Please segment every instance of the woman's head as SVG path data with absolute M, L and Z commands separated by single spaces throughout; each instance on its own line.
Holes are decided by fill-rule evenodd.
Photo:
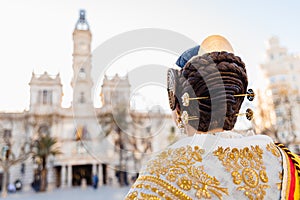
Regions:
M 220 128 L 227 130 L 231 130 L 235 125 L 240 108 L 244 98 L 243 96 L 233 96 L 240 94 L 245 94 L 247 91 L 248 80 L 245 65 L 241 59 L 232 53 L 222 51 L 207 53 L 194 57 L 188 61 L 180 71 L 176 70 L 170 70 L 168 79 L 170 103 L 173 110 L 177 110 L 181 115 L 185 110 L 190 117 L 194 117 L 194 119 L 188 121 L 189 125 L 199 131 L 205 132 L 213 129 Z M 182 103 L 182 97 L 184 94 L 188 94 L 190 99 L 188 107 Z

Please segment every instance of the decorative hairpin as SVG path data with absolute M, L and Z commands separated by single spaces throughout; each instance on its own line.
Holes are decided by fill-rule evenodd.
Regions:
M 188 123 L 188 121 L 192 120 L 196 120 L 200 119 L 196 116 L 189 116 L 187 112 L 188 111 L 183 111 L 181 115 L 181 119 L 184 125 L 187 125 Z
M 189 123 L 187 122 L 193 120 L 197 120 L 200 119 L 196 116 L 189 116 L 187 112 L 188 111 L 183 111 L 181 115 L 181 120 L 184 125 L 186 125 Z M 236 114 L 236 116 L 240 116 L 245 115 L 246 117 L 249 121 L 253 119 L 254 113 L 249 107 L 246 111 L 246 113 L 240 113 Z
M 189 101 L 194 100 L 208 99 L 210 97 L 200 97 L 190 98 L 188 93 L 186 92 L 181 96 L 182 100 L 183 106 L 189 106 Z M 255 96 L 255 94 L 253 90 L 252 89 L 248 89 L 247 93 L 245 94 L 240 94 L 234 95 L 232 96 L 238 97 L 247 96 L 247 98 L 249 101 L 253 101 Z
M 238 116 L 245 115 L 248 120 L 252 120 L 254 115 L 254 113 L 249 107 L 246 111 L 246 113 L 239 113 L 235 115 Z
M 253 101 L 255 96 L 255 94 L 253 90 L 252 89 L 248 89 L 247 93 L 245 94 L 240 94 L 234 95 L 235 97 L 246 96 L 248 97 L 246 98 L 250 101 Z

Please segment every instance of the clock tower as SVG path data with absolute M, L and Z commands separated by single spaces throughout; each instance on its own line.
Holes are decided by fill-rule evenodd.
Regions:
M 91 40 L 92 36 L 91 34 L 89 25 L 86 19 L 86 15 L 85 10 L 80 10 L 79 14 L 79 18 L 75 26 L 73 34 L 73 41 L 74 45 L 73 52 L 73 76 L 71 84 L 73 89 L 73 100 L 72 104 L 74 109 L 84 110 L 92 106 L 91 90 L 93 85 L 93 82 L 91 76 Z

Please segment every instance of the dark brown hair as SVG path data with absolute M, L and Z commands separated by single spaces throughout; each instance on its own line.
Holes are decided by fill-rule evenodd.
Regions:
M 179 82 L 176 96 L 179 103 L 179 108 L 181 112 L 185 110 L 191 116 L 198 116 L 199 120 L 188 121 L 190 125 L 199 131 L 208 131 L 215 128 L 222 128 L 225 130 L 231 130 L 235 125 L 240 108 L 245 97 L 235 97 L 236 94 L 245 94 L 246 92 L 248 83 L 245 65 L 239 57 L 231 53 L 223 52 L 214 52 L 195 57 L 188 62 L 180 72 Z M 182 105 L 181 96 L 186 92 L 189 94 L 191 98 L 196 97 L 210 97 L 207 99 L 201 99 L 190 101 L 190 105 L 186 107 Z

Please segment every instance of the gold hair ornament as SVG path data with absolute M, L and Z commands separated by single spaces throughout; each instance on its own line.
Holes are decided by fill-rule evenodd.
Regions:
M 200 119 L 196 116 L 189 116 L 187 112 L 188 111 L 183 111 L 181 115 L 181 119 L 184 125 L 187 125 L 188 123 L 188 121 L 192 120 L 196 120 Z
M 189 124 L 188 123 L 188 121 L 194 120 L 198 120 L 199 118 L 196 116 L 189 116 L 187 112 L 188 111 L 183 111 L 181 115 L 181 122 L 185 125 Z M 236 116 L 240 116 L 245 115 L 248 120 L 252 120 L 254 115 L 254 113 L 249 107 L 246 111 L 246 113 L 240 113 L 236 114 Z
M 181 99 L 182 97 L 182 102 L 183 106 L 189 106 L 189 101 L 194 100 L 208 99 L 210 97 L 200 97 L 190 98 L 188 93 L 186 92 L 182 95 Z M 255 96 L 255 94 L 252 89 L 248 89 L 247 93 L 245 94 L 237 94 L 232 96 L 239 97 L 243 97 L 247 96 L 247 98 L 249 101 L 253 101 Z
M 236 114 L 236 116 L 240 116 L 245 115 L 248 120 L 252 120 L 254 116 L 254 111 L 253 113 L 252 109 L 248 108 L 246 111 L 246 113 L 240 113 Z

